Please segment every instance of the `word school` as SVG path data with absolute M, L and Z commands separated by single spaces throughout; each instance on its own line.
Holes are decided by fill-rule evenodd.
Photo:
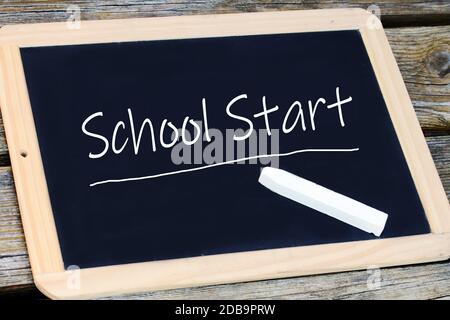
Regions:
M 131 147 L 135 155 L 138 155 L 140 149 L 145 128 L 149 127 L 150 133 L 150 141 L 153 152 L 157 151 L 157 147 L 154 124 L 148 117 L 143 120 L 137 133 L 136 133 L 132 110 L 128 107 L 128 128 L 124 121 L 118 121 L 112 130 L 111 136 L 111 140 L 104 136 L 95 132 L 95 121 L 99 121 L 97 118 L 104 116 L 101 111 L 92 114 L 83 121 L 81 128 L 83 133 L 92 138 L 100 140 L 103 144 L 103 148 L 94 152 L 89 152 L 89 158 L 97 159 L 102 157 L 111 150 L 115 154 L 120 154 L 127 148 Z M 182 122 L 181 131 L 174 124 L 166 119 L 161 122 L 159 130 L 159 145 L 163 148 L 171 148 L 177 143 L 180 138 L 183 143 L 189 146 L 195 144 L 201 137 L 202 128 L 200 128 L 199 121 L 195 121 L 187 115 Z M 335 110 L 340 125 L 344 128 L 345 124 L 342 107 L 343 105 L 352 101 L 351 95 L 342 101 L 340 97 L 340 88 L 336 86 L 336 102 L 328 104 L 324 98 L 319 98 L 314 102 L 308 99 L 308 108 L 310 127 L 311 130 L 316 130 L 315 121 L 316 113 L 319 106 L 325 107 L 325 110 Z M 248 139 L 252 134 L 254 129 L 253 120 L 238 114 L 237 110 L 241 107 L 245 107 L 245 101 L 249 97 L 244 93 L 233 98 L 227 105 L 225 111 L 227 115 L 231 118 L 241 121 L 248 129 L 241 134 L 236 134 L 232 137 L 236 141 L 242 141 Z M 303 131 L 307 130 L 307 123 L 302 104 L 298 101 L 294 101 L 290 106 L 284 117 L 282 125 L 282 132 L 288 134 L 300 126 Z M 254 119 L 263 118 L 265 125 L 265 129 L 268 136 L 271 136 L 270 114 L 279 111 L 279 107 L 276 105 L 268 110 L 266 98 L 264 95 L 261 100 L 262 111 L 252 115 Z M 208 142 L 212 142 L 209 128 L 206 98 L 202 98 L 202 112 L 205 137 Z M 189 123 L 194 129 L 193 139 L 187 136 L 189 132 L 187 128 Z M 171 137 L 170 141 L 164 141 L 167 136 Z M 168 127 L 172 131 L 166 131 Z M 129 142 L 131 136 L 132 143 Z

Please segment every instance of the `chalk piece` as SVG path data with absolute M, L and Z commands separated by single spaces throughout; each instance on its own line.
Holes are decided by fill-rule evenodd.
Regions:
M 312 182 L 280 169 L 269 167 L 264 167 L 258 181 L 269 189 L 283 196 L 321 212 L 360 229 L 378 236 L 380 236 L 385 226 L 388 216 L 387 214 L 348 197 L 338 193 Z

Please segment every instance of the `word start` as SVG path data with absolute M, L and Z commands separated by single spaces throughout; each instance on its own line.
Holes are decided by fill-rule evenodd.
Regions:
M 103 112 L 99 111 L 88 116 L 83 122 L 81 128 L 84 134 L 101 142 L 103 147 L 96 152 L 89 152 L 89 158 L 94 159 L 101 158 L 111 150 L 114 154 L 120 154 L 127 148 L 131 148 L 136 156 L 139 152 L 144 132 L 148 127 L 150 135 L 146 142 L 150 144 L 154 153 L 159 146 L 163 148 L 172 148 L 180 139 L 183 144 L 190 146 L 203 139 L 211 143 L 211 136 L 208 121 L 207 100 L 202 98 L 202 121 L 195 121 L 186 115 L 179 130 L 173 123 L 164 118 L 159 127 L 159 135 L 155 128 L 154 123 L 147 117 L 141 123 L 138 130 L 136 130 L 132 110 L 128 107 L 128 127 L 124 121 L 118 121 L 112 130 L 111 139 L 101 134 L 93 132 L 92 127 L 95 119 L 103 116 Z M 351 96 L 341 100 L 339 87 L 335 87 L 336 99 L 329 105 L 324 98 L 320 98 L 315 101 L 308 100 L 306 111 L 299 101 L 292 102 L 283 119 L 281 130 L 285 135 L 300 127 L 304 131 L 309 129 L 316 131 L 315 118 L 319 107 L 335 112 L 341 128 L 345 126 L 343 111 L 343 106 L 353 100 Z M 248 98 L 247 94 L 240 94 L 232 99 L 227 105 L 225 111 L 227 116 L 242 122 L 247 130 L 236 130 L 233 136 L 233 141 L 243 141 L 250 138 L 254 130 L 254 125 L 252 119 L 239 115 L 238 109 L 245 107 L 245 102 Z M 268 108 L 266 96 L 263 96 L 261 106 L 263 111 L 253 114 L 253 119 L 264 121 L 265 127 L 264 131 L 269 136 L 273 135 L 270 123 L 270 115 L 280 110 L 278 105 Z M 187 125 L 191 125 L 195 133 L 191 135 Z M 204 128 L 204 138 L 202 133 Z

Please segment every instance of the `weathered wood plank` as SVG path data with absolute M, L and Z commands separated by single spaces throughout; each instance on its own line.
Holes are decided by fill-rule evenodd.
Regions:
M 171 290 L 137 295 L 125 296 L 121 298 L 215 298 L 219 299 L 254 298 L 370 298 L 437 298 L 450 295 L 450 262 L 416 266 L 402 268 L 390 268 L 382 270 L 383 282 L 380 290 L 374 290 L 367 288 L 367 271 L 355 272 L 287 279 L 198 288 Z M 10 167 L 0 167 L 0 293 L 9 290 L 28 289 L 33 286 L 24 238 L 14 188 L 12 175 Z M 450 136 L 437 136 L 426 138 L 445 188 L 450 200 Z
M 12 288 L 28 286 L 32 285 L 32 280 L 25 242 L 19 213 L 12 174 L 9 167 L 0 167 L 0 289 Z
M 386 32 L 405 81 L 422 128 L 427 135 L 439 133 L 450 134 L 450 36 L 450 26 L 411 28 L 386 29 Z M 0 115 L 0 166 L 9 164 L 7 149 L 2 120 Z
M 7 144 L 4 130 L 3 121 L 0 112 L 0 166 L 4 166 L 9 165 L 10 162 L 8 152 Z
M 428 146 L 432 155 L 434 162 L 447 195 L 447 196 L 450 201 L 450 135 L 445 136 L 427 137 Z
M 423 130 L 427 133 L 439 132 L 449 134 L 450 128 L 450 26 L 439 27 L 386 29 L 386 33 L 400 69 Z
M 171 15 L 224 13 L 258 11 L 317 9 L 330 8 L 367 8 L 375 2 L 367 0 L 349 0 L 336 2 L 331 0 L 291 1 L 281 0 L 197 0 L 193 1 L 177 0 L 169 0 L 149 1 L 135 0 L 128 1 L 120 0 L 108 1 L 104 0 L 96 1 L 29 1 L 13 0 L 11 1 L 3 1 L 0 5 L 0 25 L 18 23 L 58 21 L 65 21 L 70 14 L 66 11 L 70 5 L 77 5 L 81 11 L 81 18 L 86 20 L 101 19 L 110 19 L 132 17 L 164 16 Z M 414 1 L 390 0 L 381 0 L 376 2 L 379 7 L 382 21 L 387 26 L 426 25 L 446 24 L 450 15 L 450 5 L 448 1 L 433 0 L 429 1 L 418 0 Z

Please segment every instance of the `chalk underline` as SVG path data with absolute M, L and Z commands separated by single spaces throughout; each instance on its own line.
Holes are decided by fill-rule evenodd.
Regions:
M 244 157 L 233 160 L 201 166 L 193 168 L 161 173 L 152 175 L 133 177 L 117 179 L 113 179 L 98 181 L 90 184 L 89 186 L 92 187 L 99 185 L 111 183 L 117 183 L 142 180 L 153 179 L 161 177 L 185 173 L 207 169 L 224 165 L 227 165 L 239 162 L 244 161 L 262 158 L 277 157 L 281 157 L 290 156 L 295 154 L 311 152 L 351 152 L 358 151 L 360 148 L 346 148 L 344 149 L 303 149 L 295 150 L 290 152 L 274 154 L 255 155 L 255 156 Z

